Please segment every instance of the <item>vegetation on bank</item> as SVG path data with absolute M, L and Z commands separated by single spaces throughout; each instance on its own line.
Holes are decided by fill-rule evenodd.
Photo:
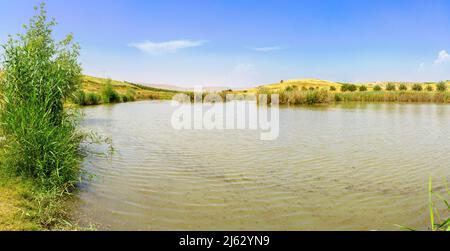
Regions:
M 450 198 L 450 190 L 448 184 L 446 180 L 444 180 L 444 195 L 434 190 L 433 189 L 432 179 L 430 176 L 428 184 L 428 202 L 429 218 L 429 222 L 430 226 L 429 226 L 428 230 L 435 231 L 450 231 L 450 201 L 446 198 Z M 397 225 L 399 228 L 412 231 L 416 231 L 416 229 L 399 225 Z M 440 211 L 438 208 L 438 206 L 443 208 Z
M 301 90 L 295 89 L 273 90 L 262 88 L 258 89 L 257 93 L 258 95 L 263 94 L 269 95 L 274 94 L 278 94 L 280 104 L 285 105 L 296 105 L 327 104 L 337 102 L 422 102 L 445 103 L 450 103 L 450 93 L 445 91 L 436 91 L 432 92 L 418 91 L 383 91 L 376 88 L 372 91 L 367 91 L 365 87 L 360 86 L 359 91 L 354 90 L 354 88 L 350 87 L 350 91 L 340 92 L 330 91 L 325 89 L 313 90 Z
M 79 131 L 78 126 L 79 116 L 76 110 L 67 108 L 63 105 L 81 88 L 81 68 L 78 62 L 79 50 L 78 44 L 74 43 L 72 34 L 57 43 L 52 37 L 53 29 L 56 24 L 55 20 L 48 20 L 43 4 L 37 10 L 38 14 L 30 19 L 29 25 L 25 26 L 25 33 L 9 39 L 3 47 L 4 51 L 4 57 L 2 63 L 3 74 L 0 85 L 1 91 L 0 130 L 2 138 L 0 175 L 17 181 L 15 188 L 24 187 L 26 193 L 19 196 L 25 204 L 21 209 L 29 221 L 39 228 L 50 229 L 68 225 L 64 204 L 76 187 L 77 183 L 80 179 L 80 163 L 82 159 L 80 144 L 84 137 L 83 133 Z
M 145 86 L 128 82 L 124 82 L 108 79 L 99 78 L 90 76 L 82 76 L 81 81 L 81 90 L 75 93 L 75 94 L 70 101 L 81 106 L 97 105 L 101 104 L 116 103 L 129 102 L 141 100 L 169 100 L 180 91 L 162 89 Z
M 447 182 L 445 182 L 445 196 L 433 190 L 432 181 L 430 177 L 428 186 L 429 198 L 430 225 L 430 229 L 433 231 L 450 231 L 450 205 L 449 200 L 444 197 L 450 197 L 450 190 L 448 186 Z M 440 214 L 436 207 L 435 199 L 442 202 L 446 209 L 446 216 Z

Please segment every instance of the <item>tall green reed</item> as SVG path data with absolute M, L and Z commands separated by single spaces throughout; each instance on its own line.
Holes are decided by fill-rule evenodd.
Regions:
M 78 62 L 79 46 L 73 42 L 73 36 L 69 35 L 61 41 L 57 42 L 52 38 L 53 29 L 57 22 L 47 18 L 43 3 L 37 10 L 38 14 L 31 18 L 24 34 L 20 34 L 15 37 L 10 36 L 7 42 L 2 46 L 4 50 L 2 65 L 4 73 L 0 86 L 1 92 L 0 127 L 5 140 L 4 152 L 5 168 L 10 172 L 31 178 L 40 187 L 47 191 L 58 190 L 69 191 L 79 179 L 79 164 L 81 160 L 79 146 L 83 137 L 77 128 L 80 116 L 76 111 L 66 109 L 63 104 L 80 88 L 81 80 L 81 68 Z

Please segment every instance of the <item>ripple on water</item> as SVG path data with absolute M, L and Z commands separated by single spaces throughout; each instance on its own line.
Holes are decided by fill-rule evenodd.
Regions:
M 427 180 L 429 176 L 449 178 L 450 146 L 447 142 L 450 135 L 450 106 L 423 104 L 361 104 L 300 108 L 282 108 L 280 115 L 280 137 L 275 141 L 259 141 L 259 132 L 246 130 L 204 131 L 177 131 L 170 128 L 171 105 L 164 102 L 139 102 L 120 105 L 85 108 L 86 118 L 83 125 L 111 138 L 116 151 L 111 157 L 89 156 L 85 162 L 85 169 L 96 176 L 83 184 L 77 211 L 80 218 L 106 229 L 143 230 L 347 230 L 396 229 L 395 224 L 424 228 L 427 220 Z

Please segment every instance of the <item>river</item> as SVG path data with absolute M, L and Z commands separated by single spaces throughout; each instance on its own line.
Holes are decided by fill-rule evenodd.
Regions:
M 450 106 L 433 104 L 396 104 L 392 103 L 366 104 L 355 103 L 320 106 L 286 107 L 280 108 L 280 135 L 275 141 L 260 141 L 260 131 L 248 130 L 174 130 L 171 125 L 171 116 L 174 109 L 169 102 L 145 101 L 141 102 L 83 108 L 85 115 L 83 126 L 111 139 L 114 152 L 107 156 L 90 153 L 82 167 L 94 177 L 83 182 L 74 210 L 74 216 L 82 223 L 94 223 L 99 229 L 112 230 L 400 230 L 395 224 L 424 229 L 428 226 L 427 186 L 429 176 L 433 177 L 438 186 L 444 177 L 450 180 Z

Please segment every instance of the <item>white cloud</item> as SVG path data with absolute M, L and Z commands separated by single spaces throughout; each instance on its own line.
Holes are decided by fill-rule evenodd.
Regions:
M 279 46 L 272 46 L 268 47 L 255 47 L 251 48 L 252 50 L 260 52 L 266 52 L 271 51 L 282 50 L 283 48 Z
M 189 40 L 172 40 L 174 41 L 159 42 L 155 42 L 147 41 L 136 43 L 130 43 L 129 46 L 133 47 L 151 55 L 158 55 L 168 53 L 174 53 L 179 50 L 193 47 L 197 47 L 202 45 L 208 41 L 200 40 L 195 41 Z
M 434 64 L 437 65 L 447 62 L 450 62 L 450 56 L 447 52 L 446 50 L 443 50 L 439 52 L 438 57 L 435 61 Z

